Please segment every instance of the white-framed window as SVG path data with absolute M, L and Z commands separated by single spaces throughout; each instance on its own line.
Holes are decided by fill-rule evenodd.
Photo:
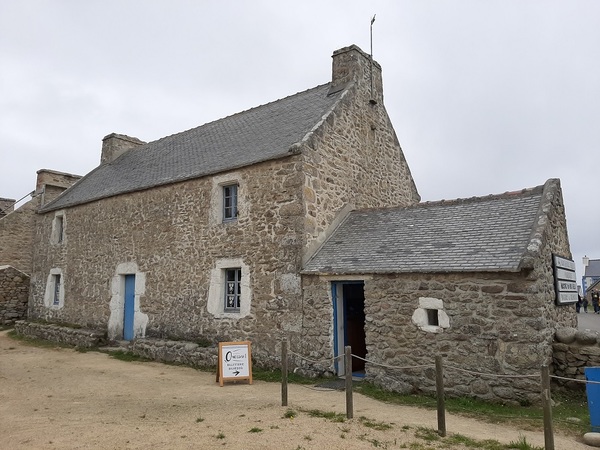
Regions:
M 46 287 L 44 297 L 44 304 L 47 308 L 54 309 L 61 309 L 64 305 L 65 291 L 64 287 L 65 281 L 64 274 L 62 273 L 62 269 L 58 268 L 51 269 L 47 279 Z
M 56 274 L 52 275 L 53 290 L 52 297 L 52 305 L 57 307 L 60 303 L 60 291 L 62 283 L 62 275 L 60 274 Z
M 225 287 L 224 290 L 225 294 L 224 301 L 224 312 L 240 312 L 242 287 L 241 282 L 241 268 L 224 268 Z
M 214 175 L 211 179 L 211 189 L 210 208 L 208 214 L 209 226 L 235 226 L 238 222 L 238 218 L 244 216 L 249 206 L 248 202 L 245 196 L 245 186 L 243 180 L 242 173 L 236 171 Z
M 63 244 L 65 237 L 65 226 L 66 222 L 65 217 L 65 211 L 57 211 L 53 219 L 52 224 L 51 238 L 50 239 L 52 244 Z
M 229 221 L 236 220 L 238 215 L 238 184 L 236 183 L 234 184 L 229 184 L 222 186 L 223 210 L 223 221 Z
M 243 258 L 224 258 L 216 261 L 215 266 L 212 270 L 211 275 L 207 303 L 207 309 L 210 314 L 217 318 L 229 318 L 238 319 L 247 316 L 251 312 L 252 290 L 250 280 L 250 269 L 248 265 L 244 263 Z

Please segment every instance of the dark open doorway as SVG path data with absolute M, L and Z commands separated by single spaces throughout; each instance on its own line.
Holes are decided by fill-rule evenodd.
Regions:
M 343 355 L 345 346 L 351 346 L 352 354 L 356 356 L 352 358 L 352 371 L 354 376 L 364 376 L 366 353 L 365 318 L 364 305 L 365 301 L 364 296 L 364 281 L 354 281 L 352 282 L 337 282 L 333 284 L 334 304 L 336 323 L 335 330 L 336 356 Z M 345 374 L 345 366 L 340 359 L 337 365 L 339 375 Z

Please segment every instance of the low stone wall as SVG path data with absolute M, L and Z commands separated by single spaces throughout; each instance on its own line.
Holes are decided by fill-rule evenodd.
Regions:
M 123 349 L 139 356 L 160 362 L 180 364 L 198 368 L 217 368 L 218 349 L 216 346 L 204 347 L 196 343 L 184 341 L 176 341 L 152 338 L 140 338 L 126 345 Z M 107 344 L 105 333 L 94 330 L 73 328 L 56 324 L 49 324 L 21 321 L 16 321 L 15 330 L 18 334 L 29 337 L 38 338 L 82 348 L 90 348 L 103 346 Z
M 15 331 L 21 335 L 50 341 L 70 345 L 81 348 L 90 348 L 97 347 L 105 343 L 105 333 L 93 330 L 72 328 L 54 324 L 46 324 L 22 321 L 17 321 L 15 324 Z
M 135 354 L 150 359 L 162 362 L 180 364 L 198 368 L 217 368 L 218 351 L 218 347 L 203 347 L 195 343 L 184 341 L 176 341 L 148 338 L 141 338 L 132 342 L 127 349 Z
M 18 270 L 11 266 L 0 266 L 0 325 L 11 325 L 17 320 L 21 320 L 26 318 L 29 292 L 29 285 L 30 279 L 28 275 Z
M 556 331 L 553 347 L 553 355 L 554 375 L 562 377 L 581 380 L 585 380 L 584 367 L 600 367 L 600 337 L 596 332 L 579 330 L 572 328 L 561 328 Z M 552 382 L 570 389 L 585 389 L 585 384 L 579 382 L 556 379 Z

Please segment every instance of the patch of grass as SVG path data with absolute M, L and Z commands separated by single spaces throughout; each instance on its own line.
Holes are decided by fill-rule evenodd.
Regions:
M 196 418 L 196 423 L 200 423 L 204 421 L 205 419 L 201 417 L 197 417 L 199 418 Z
M 108 353 L 111 357 L 123 361 L 133 362 L 131 361 L 146 362 L 152 361 L 152 360 L 135 354 L 127 351 L 118 350 L 116 351 L 112 351 Z
M 314 410 L 303 410 L 303 412 L 306 412 L 309 416 L 314 417 L 323 418 L 330 421 L 335 422 L 345 422 L 347 417 L 343 414 L 339 413 L 322 411 L 313 409 Z
M 474 449 L 493 450 L 502 450 L 506 448 L 506 447 L 495 440 L 486 440 L 482 441 L 470 438 L 460 434 L 452 434 L 444 438 L 444 442 L 453 445 L 461 445 L 465 447 Z
M 289 409 L 284 413 L 283 417 L 286 418 L 291 419 L 295 418 L 298 414 L 297 412 L 291 409 Z
M 543 430 L 543 411 L 540 405 L 528 405 L 526 401 L 521 402 L 520 406 L 501 404 L 470 398 L 445 398 L 446 411 L 495 423 L 517 423 L 521 425 L 525 424 L 533 430 Z M 583 434 L 589 430 L 589 413 L 584 391 L 557 391 L 552 392 L 552 397 L 555 404 L 553 408 L 553 420 L 555 429 L 572 434 Z M 435 397 L 425 395 L 409 395 L 392 392 L 368 382 L 363 382 L 356 386 L 355 391 L 372 398 L 389 403 L 434 409 L 438 406 Z
M 251 433 L 259 433 L 263 431 L 263 429 L 256 427 L 251 428 L 248 432 Z
M 533 446 L 529 444 L 526 440 L 526 438 L 522 436 L 517 442 L 511 441 L 506 448 L 506 449 L 525 450 L 544 450 L 543 447 Z
M 363 416 L 362 415 L 359 419 L 362 424 L 367 427 L 370 428 L 381 431 L 388 430 L 392 428 L 392 425 L 384 422 L 379 422 L 371 420 Z
M 417 427 L 417 429 L 415 432 L 415 437 L 426 441 L 427 442 L 439 441 L 441 438 L 437 431 L 431 428 L 421 427 Z
M 225 439 L 225 434 L 221 432 L 219 432 L 215 437 L 218 439 Z

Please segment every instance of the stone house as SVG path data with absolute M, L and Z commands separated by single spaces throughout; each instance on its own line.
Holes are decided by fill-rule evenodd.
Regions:
M 0 324 L 11 324 L 16 320 L 26 318 L 29 287 L 29 275 L 31 274 L 36 211 L 46 203 L 53 200 L 61 193 L 78 180 L 79 176 L 46 169 L 42 169 L 37 172 L 36 189 L 29 194 L 32 198 L 15 209 L 15 199 L 0 198 Z
M 381 67 L 355 45 L 333 53 L 332 81 L 297 94 L 149 143 L 114 133 L 103 139 L 101 164 L 55 200 L 42 208 L 38 217 L 29 307 L 31 318 L 72 323 L 106 331 L 110 339 L 133 340 L 144 337 L 252 341 L 254 358 L 265 367 L 277 364 L 281 338 L 288 338 L 293 351 L 313 359 L 332 359 L 349 343 L 357 355 L 367 356 L 366 375 L 380 381 L 391 375 L 393 389 L 427 388 L 432 383 L 422 374 L 387 374 L 378 364 L 421 363 L 438 351 L 454 364 L 509 373 L 527 370 L 549 360 L 554 329 L 560 324 L 571 327 L 576 319 L 574 310 L 555 305 L 552 279 L 552 254 L 570 257 L 560 185 L 556 179 L 534 189 L 475 199 L 420 204 L 420 197 L 383 103 Z M 488 389 L 463 378 L 452 389 L 491 397 L 504 395 L 502 383 Z M 307 365 L 309 370 L 344 372 L 343 362 Z

